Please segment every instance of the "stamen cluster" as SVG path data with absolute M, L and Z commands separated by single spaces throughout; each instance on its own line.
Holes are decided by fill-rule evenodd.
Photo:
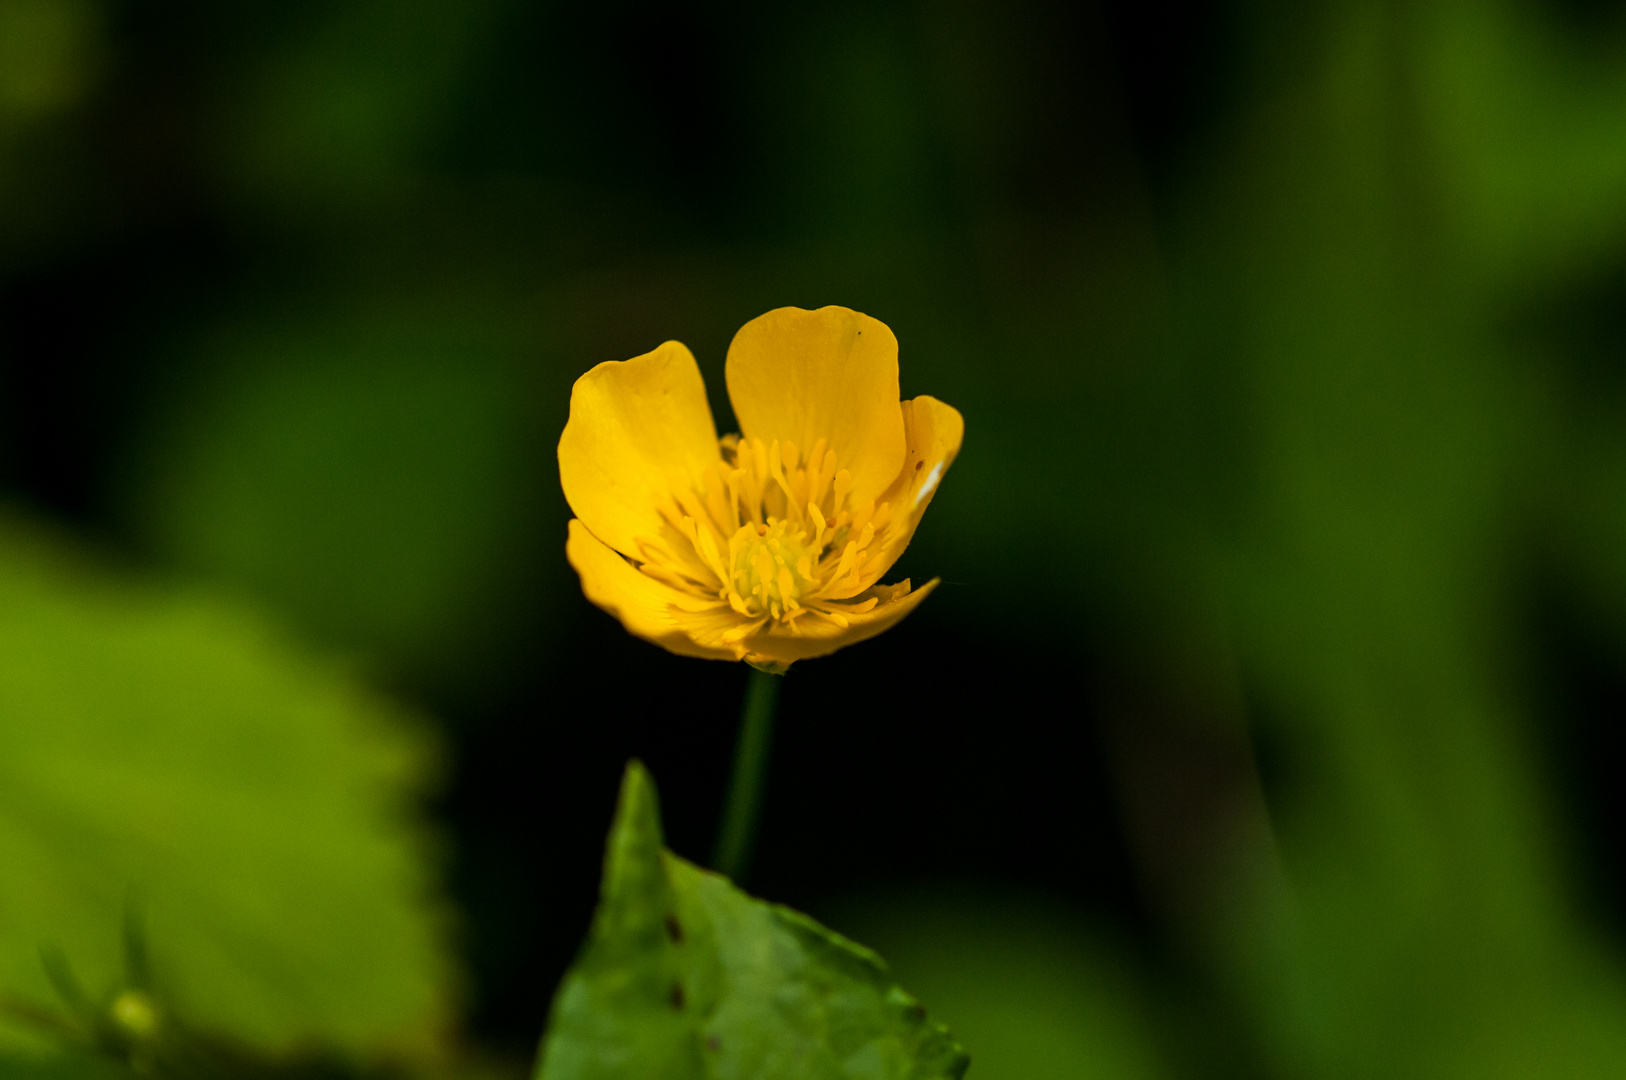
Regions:
M 848 615 L 869 611 L 878 602 L 874 596 L 858 604 L 838 603 L 859 594 L 886 569 L 886 544 L 874 544 L 893 517 L 890 503 L 851 505 L 852 476 L 821 437 L 804 457 L 792 441 L 745 439 L 733 435 L 722 438 L 722 460 L 709 467 L 695 491 L 678 491 L 660 511 L 670 529 L 661 538 L 642 540 L 643 572 L 696 596 L 726 601 L 733 610 L 751 620 L 726 632 L 724 642 L 740 641 L 772 620 L 797 633 L 797 620 L 809 615 L 848 627 Z

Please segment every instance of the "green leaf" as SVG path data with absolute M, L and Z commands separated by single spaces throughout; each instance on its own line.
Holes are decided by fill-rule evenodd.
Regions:
M 270 1052 L 317 1045 L 360 1057 L 428 1050 L 444 1027 L 450 982 L 423 839 L 408 818 L 407 798 L 425 775 L 429 746 L 398 712 L 237 609 L 205 595 L 125 584 L 71 561 L 0 518 L 0 1001 L 106 1018 L 121 988 L 143 985 L 167 1016 Z M 0 1012 L 0 1053 L 38 1041 L 39 1027 Z
M 968 1057 L 942 1026 L 928 1021 L 920 1004 L 893 983 L 881 958 L 796 912 L 751 898 L 720 877 L 664 851 L 655 787 L 644 768 L 635 761 L 628 766 L 607 848 L 601 899 L 586 946 L 556 995 L 539 1062 L 537 1080 L 679 1080 L 724 1077 L 957 1080 L 967 1068 Z
M 134 1073 L 108 1058 L 81 1051 L 37 1057 L 0 1057 L 0 1080 L 133 1080 Z

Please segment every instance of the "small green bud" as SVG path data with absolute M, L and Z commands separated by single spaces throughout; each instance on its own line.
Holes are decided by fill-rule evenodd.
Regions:
M 157 1031 L 160 1021 L 158 1005 L 146 994 L 138 990 L 131 989 L 121 992 L 113 1001 L 110 1012 L 114 1025 L 127 1037 L 140 1041 L 150 1039 Z

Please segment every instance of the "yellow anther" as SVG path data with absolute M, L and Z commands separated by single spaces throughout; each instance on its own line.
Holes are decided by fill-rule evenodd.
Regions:
M 822 466 L 829 441 L 823 437 L 819 437 L 813 444 L 806 458 L 806 467 L 811 475 L 816 475 Z
M 840 469 L 834 473 L 834 490 L 833 507 L 838 510 L 852 487 L 852 477 L 850 471 L 846 469 Z
M 833 623 L 839 627 L 844 629 L 851 625 L 849 621 L 843 614 L 828 610 L 815 608 L 811 609 L 813 613 L 822 617 Z
M 720 581 L 728 576 L 718 549 L 711 529 L 703 528 L 698 531 L 699 541 L 699 551 L 708 567 L 715 573 Z
M 831 577 L 831 582 L 838 582 L 847 577 L 851 570 L 857 555 L 857 543 L 850 540 L 845 546 L 841 555 L 836 571 Z
M 760 438 L 759 438 L 751 440 L 751 448 L 753 453 L 756 476 L 759 480 L 769 475 L 769 468 L 768 449 Z
M 818 467 L 818 473 L 814 489 L 810 497 L 815 501 L 822 501 L 824 493 L 831 483 L 837 471 L 837 458 L 836 453 L 832 450 L 826 452 Z M 833 505 L 832 510 L 838 508 Z

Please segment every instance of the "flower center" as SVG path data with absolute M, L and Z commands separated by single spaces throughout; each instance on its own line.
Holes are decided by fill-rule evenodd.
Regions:
M 809 549 L 806 529 L 794 528 L 787 520 L 776 520 L 770 525 L 745 524 L 730 541 L 728 565 L 733 569 L 728 591 L 740 598 L 751 615 L 767 612 L 776 619 L 801 606 L 800 600 L 817 586 L 813 552 Z
M 674 533 L 641 542 L 644 572 L 713 604 L 722 602 L 747 621 L 722 635 L 724 640 L 738 640 L 772 620 L 797 633 L 795 620 L 808 613 L 846 626 L 848 614 L 870 610 L 876 600 L 845 604 L 884 571 L 891 506 L 851 503 L 851 472 L 842 467 L 821 438 L 804 459 L 793 443 L 727 436 L 722 441 L 723 459 L 708 470 L 696 491 L 676 493 L 675 504 L 661 510 Z

